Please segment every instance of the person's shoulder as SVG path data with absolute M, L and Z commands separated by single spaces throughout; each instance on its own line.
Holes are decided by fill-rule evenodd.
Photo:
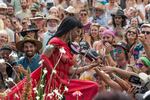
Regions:
M 26 58 L 24 57 L 26 56 L 23 56 L 19 58 L 17 62 L 19 63 L 17 64 L 19 64 L 23 63 Z

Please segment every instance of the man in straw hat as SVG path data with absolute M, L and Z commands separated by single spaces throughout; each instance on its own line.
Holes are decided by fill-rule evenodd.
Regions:
M 72 6 L 70 6 L 65 9 L 65 13 L 66 17 L 69 16 L 75 16 L 76 12 L 76 9 Z
M 49 15 L 47 18 L 47 22 L 45 23 L 47 23 L 47 27 L 48 31 L 44 33 L 43 39 L 44 37 L 43 42 L 43 49 L 45 47 L 48 41 L 51 37 L 56 31 L 58 27 L 60 20 L 60 19 L 53 15 Z
M 42 43 L 40 41 L 30 38 L 32 37 L 27 36 L 25 37 L 24 38 L 24 39 L 16 43 L 16 46 L 17 50 L 21 51 L 21 52 L 25 53 L 25 55 L 19 59 L 18 64 L 21 64 L 26 70 L 28 66 L 29 67 L 31 71 L 32 72 L 39 67 L 40 55 L 38 53 L 38 49 L 39 51 L 42 47 Z
M 96 4 L 94 8 L 95 12 L 94 11 L 95 16 L 91 17 L 90 20 L 95 23 L 99 23 L 99 25 L 106 26 L 107 26 L 107 21 L 105 11 L 105 6 L 101 4 Z
M 36 25 L 39 30 L 38 32 L 38 36 L 39 40 L 43 41 L 41 40 L 43 40 L 43 35 L 46 31 L 47 30 L 45 26 L 45 18 L 43 13 L 39 12 L 37 12 L 33 18 L 30 18 L 31 22 L 32 22 Z

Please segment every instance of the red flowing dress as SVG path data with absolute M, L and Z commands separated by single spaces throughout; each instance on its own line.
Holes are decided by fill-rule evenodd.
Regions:
M 34 87 L 36 83 L 33 82 L 35 81 L 38 81 L 39 81 L 40 77 L 40 71 L 42 67 L 46 67 L 48 72 L 46 78 L 46 83 L 45 85 L 47 94 L 51 91 L 47 89 L 49 89 L 53 90 L 60 87 L 61 86 L 62 93 L 64 89 L 64 86 L 67 86 L 68 90 L 68 91 L 64 93 L 65 97 L 66 100 L 87 100 L 92 100 L 93 97 L 97 94 L 98 90 L 98 84 L 94 82 L 90 81 L 79 80 L 75 79 L 69 79 L 69 70 L 72 66 L 74 63 L 73 55 L 71 53 L 70 49 L 66 43 L 60 39 L 55 37 L 56 38 L 51 39 L 49 43 L 50 44 L 56 46 L 54 47 L 58 47 L 53 51 L 53 53 L 49 58 L 45 55 L 41 55 L 41 59 L 43 59 L 44 60 L 43 65 L 31 74 L 31 77 L 34 81 L 33 81 L 32 80 L 32 86 Z M 51 84 L 49 84 L 50 77 L 52 70 L 60 57 L 61 54 L 59 50 L 61 48 L 65 48 L 63 49 L 67 52 L 64 54 L 63 54 L 56 68 L 56 74 L 54 74 L 52 80 L 51 79 Z M 17 88 L 15 87 L 12 88 L 12 92 L 8 95 L 10 99 L 17 91 L 21 91 L 23 86 L 24 80 L 19 83 Z M 77 96 L 73 95 L 76 91 L 79 91 L 83 94 L 80 96 L 78 96 L 78 99 L 77 98 Z M 13 97 L 12 99 L 9 100 L 13 100 Z M 50 88 L 47 87 L 50 86 Z M 51 100 L 53 99 L 48 99 Z M 34 94 L 33 95 L 34 97 Z

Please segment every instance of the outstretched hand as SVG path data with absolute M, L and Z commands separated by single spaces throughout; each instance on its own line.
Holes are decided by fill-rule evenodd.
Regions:
M 114 67 L 109 66 L 105 66 L 105 67 L 100 68 L 107 73 L 112 73 L 114 71 Z

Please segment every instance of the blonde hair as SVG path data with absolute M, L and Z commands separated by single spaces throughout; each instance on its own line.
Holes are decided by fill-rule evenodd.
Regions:
M 4 28 L 4 23 L 2 19 L 0 19 L 0 30 L 3 30 Z
M 1 31 L 0 29 L 0 35 L 5 34 L 6 34 L 8 38 L 7 42 L 10 42 L 10 37 L 6 30 L 2 29 Z

